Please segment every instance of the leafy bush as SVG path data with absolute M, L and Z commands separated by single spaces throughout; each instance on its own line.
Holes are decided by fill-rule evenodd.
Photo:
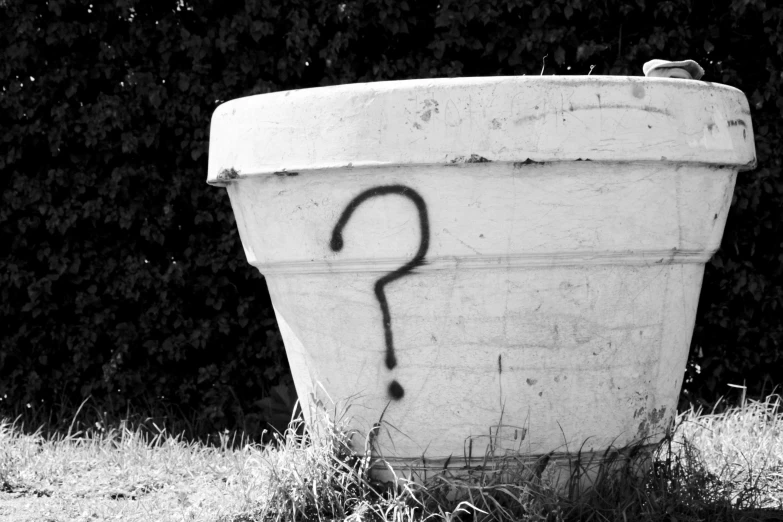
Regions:
M 780 379 L 782 286 L 781 153 L 783 9 L 755 0 L 637 2 L 576 0 L 397 1 L 247 0 L 120 0 L 92 3 L 88 0 L 0 0 L 0 163 L 3 197 L 0 209 L 0 233 L 6 253 L 0 260 L 0 397 L 6 410 L 18 410 L 28 404 L 75 404 L 89 394 L 119 410 L 137 401 L 166 401 L 198 414 L 207 430 L 235 425 L 253 432 L 261 428 L 270 404 L 258 402 L 274 385 L 289 383 L 287 365 L 263 278 L 245 262 L 227 195 L 205 183 L 210 114 L 221 101 L 253 94 L 320 85 L 424 77 L 537 74 L 641 74 L 641 65 L 650 58 L 696 58 L 707 71 L 705 79 L 739 87 L 750 99 L 759 165 L 757 171 L 740 175 L 721 251 L 707 267 L 689 370 L 688 399 L 712 402 L 727 384 L 746 380 L 756 396 Z

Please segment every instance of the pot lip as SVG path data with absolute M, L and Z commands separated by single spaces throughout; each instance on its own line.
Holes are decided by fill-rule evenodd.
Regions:
M 654 77 L 623 75 L 594 75 L 545 76 L 541 75 L 499 76 L 474 76 L 423 78 L 358 82 L 284 90 L 245 96 L 226 101 L 217 106 L 215 114 L 222 108 L 228 108 L 237 104 L 246 103 L 250 100 L 268 99 L 272 97 L 288 97 L 292 95 L 302 95 L 339 93 L 343 91 L 355 91 L 366 90 L 378 92 L 402 91 L 430 86 L 435 87 L 451 87 L 460 88 L 485 85 L 495 83 L 515 82 L 526 83 L 530 82 L 568 86 L 572 87 L 584 84 L 597 84 L 614 85 L 632 82 L 638 82 L 642 84 L 666 84 L 706 90 L 713 89 L 723 90 L 744 95 L 743 91 L 730 85 L 702 80 L 660 77 Z
M 298 173 L 344 168 L 443 165 L 470 163 L 528 163 L 572 161 L 667 162 L 721 166 L 743 171 L 755 168 L 756 160 L 750 109 L 745 94 L 735 87 L 696 80 L 638 76 L 575 75 L 567 76 L 485 76 L 399 80 L 335 85 L 252 95 L 219 104 L 212 116 L 207 183 L 223 187 L 241 178 L 271 175 L 294 178 Z

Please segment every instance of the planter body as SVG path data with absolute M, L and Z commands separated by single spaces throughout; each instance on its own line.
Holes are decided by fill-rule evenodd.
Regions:
M 675 414 L 695 318 L 704 265 L 719 247 L 737 172 L 755 166 L 752 128 L 746 97 L 734 88 L 694 81 L 621 77 L 498 77 L 384 82 L 303 90 L 248 97 L 223 104 L 213 114 L 208 182 L 227 187 L 247 259 L 265 275 L 299 396 L 306 414 L 321 400 L 350 405 L 350 423 L 364 435 L 383 417 L 375 448 L 392 466 L 428 470 L 464 467 L 507 456 L 603 452 L 608 448 L 659 441 Z

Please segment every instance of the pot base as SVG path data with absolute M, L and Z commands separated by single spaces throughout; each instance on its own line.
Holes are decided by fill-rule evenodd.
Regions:
M 428 460 L 423 457 L 416 459 L 390 459 L 378 458 L 371 467 L 371 476 L 379 482 L 414 482 L 424 485 L 447 486 L 452 496 L 458 495 L 460 489 L 474 488 L 480 485 L 489 487 L 501 484 L 524 485 L 546 489 L 573 500 L 607 484 L 623 480 L 642 480 L 651 467 L 654 454 L 659 444 L 638 444 L 619 449 L 611 448 L 601 452 L 565 453 L 554 453 L 537 456 L 517 454 L 467 459 L 463 457 L 448 459 L 444 462 Z

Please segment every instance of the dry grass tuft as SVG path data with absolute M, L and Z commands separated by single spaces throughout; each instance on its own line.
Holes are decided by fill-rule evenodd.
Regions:
M 340 520 L 351 521 L 631 521 L 719 521 L 783 520 L 783 413 L 779 396 L 769 396 L 765 402 L 751 402 L 717 415 L 692 410 L 679 416 L 677 428 L 658 448 L 650 462 L 629 459 L 618 475 L 600 474 L 587 494 L 578 494 L 578 489 L 554 489 L 536 470 L 509 459 L 498 467 L 455 476 L 444 473 L 430 478 L 422 485 L 400 479 L 396 485 L 374 481 L 369 474 L 374 463 L 349 443 L 352 435 L 337 415 L 314 414 L 317 421 L 306 427 L 300 417 L 270 445 L 251 444 L 222 433 L 216 447 L 183 440 L 161 428 L 152 433 L 121 421 L 111 428 L 101 424 L 60 435 L 26 434 L 16 422 L 0 421 L 0 516 L 15 520 L 185 520 L 223 522 Z

